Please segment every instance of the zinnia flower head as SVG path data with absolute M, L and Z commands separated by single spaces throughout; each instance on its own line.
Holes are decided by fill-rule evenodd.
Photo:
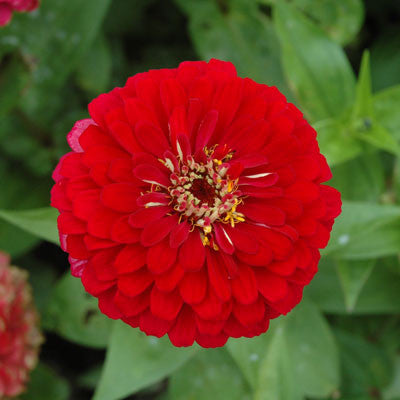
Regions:
M 301 299 L 303 287 L 310 282 L 317 270 L 319 250 L 327 244 L 334 219 L 340 212 L 340 194 L 334 189 L 321 183 L 331 179 L 331 172 L 317 145 L 316 132 L 303 117 L 302 113 L 275 88 L 237 77 L 235 67 L 230 63 L 211 59 L 210 62 L 182 62 L 177 69 L 152 70 L 132 76 L 125 85 L 95 99 L 89 104 L 90 119 L 78 121 L 67 137 L 72 151 L 62 158 L 53 175 L 52 205 L 60 211 L 58 223 L 62 248 L 69 253 L 72 274 L 81 278 L 87 291 L 98 298 L 101 311 L 113 319 L 120 319 L 150 335 L 161 337 L 166 333 L 175 346 L 190 346 L 195 341 L 205 347 L 223 346 L 228 337 L 251 337 L 267 331 L 270 319 L 289 312 Z
M 5 254 L 0 252 L 0 399 L 7 399 L 12 398 L 22 393 L 29 378 L 29 373 L 37 363 L 39 347 L 42 341 L 42 337 L 38 327 L 38 316 L 34 306 L 30 287 L 27 281 L 27 273 L 15 267 L 9 266 L 9 259 Z
M 39 4 L 39 0 L 0 0 L 0 27 L 7 25 L 11 21 L 12 15 L 14 11 L 19 12 L 29 12 L 34 10 L 38 8 Z

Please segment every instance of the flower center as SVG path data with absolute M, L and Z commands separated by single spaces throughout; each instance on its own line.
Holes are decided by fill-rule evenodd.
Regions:
M 219 158 L 213 158 L 213 150 L 209 150 L 205 149 L 205 161 L 201 162 L 196 162 L 192 156 L 187 156 L 185 161 L 169 158 L 161 161 L 173 172 L 170 174 L 171 185 L 168 189 L 171 199 L 171 203 L 175 211 L 181 213 L 181 219 L 184 218 L 194 226 L 200 227 L 203 231 L 203 238 L 206 244 L 208 241 L 206 236 L 212 232 L 212 225 L 215 221 L 219 221 L 223 223 L 230 223 L 233 227 L 236 223 L 244 221 L 244 215 L 236 211 L 237 206 L 242 202 L 241 193 L 238 189 L 237 180 L 231 180 L 227 173 L 230 167 L 225 161 L 231 157 L 230 153 Z

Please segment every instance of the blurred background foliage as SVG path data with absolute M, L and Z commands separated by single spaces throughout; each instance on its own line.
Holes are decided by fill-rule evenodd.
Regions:
M 320 399 L 365 400 L 369 399 L 400 400 L 400 1 L 390 0 L 43 0 L 40 9 L 30 14 L 15 15 L 10 26 L 0 29 L 0 247 L 13 256 L 14 263 L 28 269 L 46 336 L 39 365 L 33 374 L 25 400 L 96 400 L 139 399 L 179 400 L 227 399 L 284 400 Z M 74 121 L 87 116 L 87 103 L 98 94 L 123 84 L 129 76 L 150 68 L 175 67 L 183 60 L 208 59 L 212 57 L 233 61 L 240 74 L 277 87 L 302 110 L 317 130 L 321 149 L 333 169 L 332 184 L 341 191 L 344 202 L 343 213 L 336 223 L 330 244 L 324 251 L 318 275 L 306 291 L 302 304 L 287 316 L 274 321 L 268 334 L 252 339 L 230 340 L 224 349 L 174 349 L 166 339 L 151 338 L 121 323 L 108 320 L 98 312 L 96 301 L 84 293 L 79 281 L 69 276 L 66 256 L 57 246 L 56 213 L 48 208 L 51 173 L 59 157 L 67 151 L 66 136 Z

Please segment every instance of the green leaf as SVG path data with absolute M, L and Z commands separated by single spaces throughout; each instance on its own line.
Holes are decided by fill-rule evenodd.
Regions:
M 356 132 L 356 137 L 376 147 L 376 148 L 384 150 L 397 156 L 400 156 L 400 146 L 398 142 L 389 131 L 388 131 L 383 127 L 379 125 L 376 121 L 366 118 L 358 122 L 358 124 L 355 130 Z
M 356 157 L 363 151 L 362 147 L 358 141 L 352 137 L 350 128 L 348 123 L 340 120 L 331 118 L 316 122 L 314 126 L 318 134 L 318 142 L 322 153 L 327 159 L 328 164 L 332 166 L 343 163 Z
M 373 204 L 358 202 L 344 202 L 342 213 L 335 223 L 329 244 L 322 254 L 333 254 L 337 257 L 343 259 L 366 259 L 379 257 L 396 254 L 400 252 L 400 207 L 394 206 Z
M 392 271 L 394 265 L 398 269 L 398 260 L 394 259 L 384 260 L 379 261 L 362 289 L 357 302 L 353 310 L 353 314 L 377 314 L 400 313 L 400 281 L 398 272 Z M 348 314 L 345 304 L 341 286 L 334 261 L 329 257 L 322 257 L 319 267 L 319 271 L 311 283 L 305 290 L 305 294 L 311 297 L 314 302 L 325 312 L 329 313 Z
M 313 397 L 324 397 L 333 392 L 339 386 L 338 356 L 336 346 L 328 325 L 319 311 L 312 303 L 305 300 L 287 316 L 271 322 L 271 327 L 266 334 L 256 338 L 231 340 L 227 343 L 227 348 L 255 391 L 255 399 L 288 400 L 302 399 L 305 395 Z
M 400 108 L 400 85 L 398 85 L 385 90 L 380 92 L 374 96 L 374 108 L 377 122 L 385 128 L 398 140 L 400 140 L 400 114 L 398 111 Z
M 353 112 L 353 118 L 373 118 L 374 114 L 373 108 L 372 93 L 371 77 L 370 66 L 370 58 L 369 51 L 365 50 L 363 54 L 360 69 L 356 90 L 356 98 L 354 107 Z
M 354 159 L 336 166 L 332 170 L 333 177 L 328 184 L 339 190 L 343 200 L 361 201 L 377 203 L 385 189 L 385 172 L 383 166 L 381 155 L 376 151 L 364 152 L 361 155 Z
M 357 336 L 345 331 L 337 329 L 335 334 L 341 349 L 340 355 L 343 373 L 342 384 L 342 390 L 345 395 L 354 395 L 369 394 L 372 388 L 381 389 L 389 383 L 393 368 L 392 364 L 388 356 L 382 348 L 372 343 L 365 341 L 361 336 Z
M 362 25 L 364 17 L 364 8 L 362 0 L 343 0 L 339 1 L 335 0 L 294 0 L 294 4 L 306 14 L 310 16 L 325 32 L 328 36 L 343 46 L 353 40 L 360 29 Z
M 393 378 L 388 386 L 384 389 L 383 394 L 383 398 L 386 400 L 396 400 L 400 399 L 400 355 L 397 355 L 395 359 L 395 372 L 393 376 Z
M 54 288 L 47 310 L 43 317 L 43 323 L 46 329 L 54 331 L 63 337 L 71 341 L 85 346 L 99 348 L 106 347 L 108 343 L 112 325 L 112 320 L 108 318 L 99 311 L 97 299 L 86 293 L 79 278 L 71 276 L 68 271 L 59 281 Z
M 159 339 L 152 337 L 148 337 L 137 329 L 133 329 L 128 325 L 116 320 L 108 349 L 100 383 L 95 393 L 94 400 L 114 400 L 121 399 L 160 380 L 169 375 L 182 366 L 196 351 L 198 347 L 194 346 L 188 348 L 177 348 L 172 345 L 166 337 Z
M 268 349 L 260 367 L 257 385 L 255 389 L 254 400 L 298 400 L 302 399 L 302 393 L 296 386 L 296 377 L 293 375 L 291 354 L 287 346 L 284 327 L 280 325 L 287 325 L 282 321 L 276 328 L 272 335 Z
M 41 362 L 31 374 L 30 379 L 26 393 L 21 396 L 21 400 L 68 400 L 70 393 L 70 389 L 66 380 L 57 375 L 51 368 Z
M 328 38 L 324 32 L 290 4 L 278 1 L 274 7 L 274 20 L 276 28 L 283 50 L 282 57 L 285 73 L 297 98 L 309 117 L 314 121 L 338 116 L 353 104 L 355 91 L 355 81 L 353 72 L 344 52 L 339 45 Z
M 285 83 L 279 60 L 279 44 L 271 21 L 258 10 L 256 3 L 245 0 L 235 0 L 225 3 L 227 8 L 214 0 L 175 0 L 182 9 L 189 17 L 189 30 L 196 49 L 201 58 L 207 60 L 211 58 L 216 58 L 233 62 L 237 68 L 239 75 L 250 77 L 258 82 L 276 86 L 285 94 L 290 95 Z
M 198 352 L 193 358 L 186 363 L 184 368 L 181 368 L 172 375 L 169 381 L 167 398 L 174 400 L 203 400 L 207 399 L 230 400 L 251 400 L 249 388 L 242 375 L 227 352 L 223 349 L 210 349 Z
M 0 210 L 11 208 L 16 209 L 27 209 L 41 206 L 48 203 L 49 183 L 50 179 L 37 179 L 31 175 L 18 164 L 14 164 L 0 153 L 0 180 L 3 189 L 0 195 Z M 39 239 L 29 233 L 23 231 L 14 225 L 8 222 L 0 216 L 0 248 L 15 257 L 24 253 L 30 249 L 38 243 Z M 4 119 L 0 118 L 0 126 Z
M 83 89 L 87 91 L 90 96 L 95 96 L 105 92 L 108 88 L 111 76 L 112 63 L 111 52 L 109 45 L 106 39 L 103 35 L 98 35 L 97 37 L 88 50 L 82 57 L 77 70 L 77 79 L 78 83 Z
M 48 207 L 46 208 L 42 208 L 30 210 L 15 211 L 7 210 L 0 210 L 0 218 L 40 238 L 59 245 L 59 241 L 56 221 L 57 221 L 58 212 L 53 208 Z
M 338 260 L 337 262 L 338 274 L 343 291 L 346 308 L 349 313 L 353 311 L 361 291 L 366 282 L 371 274 L 377 260 L 371 259 L 373 260 L 352 261 L 344 260 Z

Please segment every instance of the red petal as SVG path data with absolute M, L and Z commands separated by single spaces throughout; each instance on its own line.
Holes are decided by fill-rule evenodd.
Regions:
M 235 249 L 232 241 L 222 224 L 216 223 L 215 225 L 214 223 L 215 238 L 218 245 L 225 253 L 229 254 L 233 254 L 233 253 Z
M 95 273 L 97 278 L 101 281 L 116 280 L 116 273 L 115 269 L 113 265 L 115 260 L 116 255 L 118 254 L 119 250 L 118 248 L 109 248 L 111 249 L 106 249 L 98 251 L 91 258 L 89 261 L 90 266 L 92 267 Z
M 231 281 L 232 292 L 237 301 L 242 304 L 250 304 L 254 303 L 257 299 L 258 295 L 258 291 L 256 277 L 254 273 L 252 268 L 251 268 L 245 264 L 239 264 L 239 275 Z
M 182 245 L 179 250 L 179 261 L 182 267 L 186 270 L 190 271 L 194 271 L 198 270 L 203 266 L 205 259 L 205 249 L 200 237 L 200 234 L 198 230 L 196 230 L 190 233 L 186 241 Z
M 191 225 L 186 221 L 184 221 L 173 228 L 170 235 L 170 246 L 174 248 L 178 248 L 188 237 L 190 231 Z
M 114 302 L 115 292 L 116 294 L 116 290 L 117 289 L 113 288 L 105 292 L 100 294 L 98 298 L 98 305 L 101 312 L 106 315 L 110 318 L 115 319 L 119 319 L 123 316 L 121 312 Z
M 66 240 L 66 244 L 67 250 L 71 257 L 78 259 L 87 259 L 89 258 L 90 254 L 86 247 L 83 239 L 83 235 L 68 235 Z
M 146 121 L 139 121 L 136 125 L 135 131 L 136 137 L 139 142 L 144 149 L 148 152 L 158 157 L 162 156 L 164 152 L 170 148 L 170 146 L 162 130 L 157 126 Z
M 285 222 L 285 214 L 278 208 L 269 206 L 263 202 L 249 199 L 248 201 L 245 201 L 244 205 L 240 207 L 240 211 L 244 214 L 246 218 L 252 219 L 254 221 L 262 223 L 269 225 L 283 225 Z
M 177 249 L 169 247 L 169 242 L 166 238 L 157 244 L 149 248 L 147 255 L 147 265 L 149 269 L 152 273 L 157 274 L 163 273 L 169 269 L 175 262 L 177 254 Z
M 174 321 L 169 321 L 163 320 L 155 316 L 148 310 L 140 315 L 140 329 L 148 335 L 152 335 L 157 337 L 161 337 L 167 333 L 170 329 Z
M 196 325 L 194 315 L 192 310 L 188 307 L 183 307 L 179 314 L 173 327 L 168 333 L 171 342 L 174 346 L 183 347 L 191 346 L 193 344 L 196 332 Z
M 228 339 L 228 337 L 225 333 L 221 333 L 217 335 L 206 335 L 198 333 L 196 336 L 196 342 L 201 346 L 205 348 L 211 348 L 220 347 L 224 346 Z
M 210 283 L 214 289 L 217 296 L 224 302 L 229 300 L 231 296 L 231 289 L 229 281 L 227 272 L 220 261 L 217 257 L 215 253 L 210 253 L 214 250 L 209 250 L 211 251 L 207 251 L 207 266 Z
M 164 193 L 155 192 L 151 192 L 142 195 L 138 197 L 136 202 L 138 206 L 143 207 L 153 207 L 157 206 L 168 205 L 169 201 L 168 196 Z
M 214 132 L 217 123 L 218 117 L 218 111 L 212 110 L 205 114 L 204 118 L 200 124 L 199 129 L 197 133 L 195 147 L 195 152 L 202 151 L 208 143 Z
M 117 141 L 123 148 L 131 154 L 134 154 L 143 150 L 137 141 L 135 136 L 131 128 L 127 123 L 120 121 L 114 121 L 110 126 L 110 130 Z
M 243 263 L 251 265 L 263 267 L 268 265 L 271 262 L 273 255 L 271 248 L 268 246 L 260 244 L 259 248 L 257 253 L 255 254 L 241 253 L 243 252 L 238 251 L 235 253 L 237 256 Z
M 220 315 L 222 311 L 222 303 L 220 299 L 216 296 L 213 290 L 209 286 L 207 294 L 204 300 L 199 304 L 193 305 L 194 311 L 198 314 L 200 318 L 207 320 L 212 319 L 217 319 Z
M 196 323 L 198 330 L 200 334 L 211 335 L 216 335 L 220 333 L 226 323 L 226 321 L 217 321 L 213 320 L 211 321 L 202 319 L 196 315 Z
M 246 305 L 238 303 L 235 303 L 233 307 L 233 313 L 241 324 L 246 325 L 244 326 L 252 325 L 258 322 L 263 319 L 265 312 L 265 305 L 264 301 L 261 296 L 260 296 L 255 303 Z
M 140 230 L 132 228 L 128 221 L 130 216 L 126 215 L 121 217 L 116 221 L 112 227 L 111 232 L 111 239 L 120 243 L 136 243 L 139 241 L 141 232 Z
M 104 187 L 101 194 L 101 200 L 104 205 L 116 211 L 127 213 L 132 212 L 138 209 L 136 202 L 138 197 L 140 193 L 138 189 L 135 185 L 127 183 L 114 183 Z
M 162 186 L 166 188 L 171 185 L 171 181 L 169 179 L 164 173 L 160 171 L 160 169 L 152 165 L 148 164 L 141 164 L 134 169 L 134 173 L 136 177 L 144 182 L 151 184 L 158 185 Z
M 106 239 L 111 239 L 111 230 L 116 220 L 120 218 L 121 214 L 115 212 L 104 207 L 100 206 L 90 217 L 87 227 L 88 233 L 94 236 Z
M 124 246 L 117 256 L 114 262 L 114 266 L 118 274 L 125 274 L 133 272 L 139 270 L 146 262 L 146 258 L 147 250 L 138 244 L 133 244 Z
M 171 210 L 170 207 L 150 207 L 148 208 L 142 208 L 130 215 L 128 221 L 131 226 L 135 228 L 141 228 L 145 227 L 148 223 L 159 220 L 166 214 Z
M 177 79 L 170 78 L 172 79 L 167 79 L 163 80 L 160 84 L 160 89 L 161 99 L 167 114 L 167 115 L 171 115 L 172 111 L 177 107 L 181 105 L 186 105 L 187 101 L 187 96 L 183 87 Z
M 202 269 L 196 272 L 186 272 L 184 276 L 179 285 L 180 293 L 185 303 L 190 304 L 197 304 L 201 302 L 204 298 L 206 294 L 207 288 L 207 276 L 204 269 Z
M 86 223 L 78 218 L 76 218 L 72 213 L 64 212 L 59 215 L 57 219 L 57 223 L 59 231 L 63 234 L 82 234 L 86 232 Z
M 149 306 L 150 302 L 150 290 L 146 290 L 146 291 L 134 297 L 129 297 L 124 294 L 120 291 L 117 291 L 116 296 L 115 294 L 114 302 L 121 311 L 125 317 L 135 316 L 144 311 Z
M 228 225 L 224 226 L 231 240 L 236 248 L 241 251 L 250 254 L 255 254 L 258 252 L 259 246 L 258 242 L 251 236 L 245 231 L 241 229 L 241 224 L 237 224 L 234 228 Z
M 99 281 L 96 276 L 93 269 L 89 265 L 83 270 L 82 277 L 82 283 L 84 286 L 86 291 L 94 296 L 98 296 L 101 293 L 116 285 L 114 281 Z
M 141 244 L 147 247 L 154 245 L 166 237 L 177 223 L 178 219 L 176 215 L 168 216 L 155 221 L 149 222 L 144 228 L 141 235 Z
M 143 292 L 152 284 L 154 280 L 152 276 L 148 271 L 147 268 L 143 268 L 135 272 L 125 275 L 119 276 L 118 281 L 118 288 L 121 292 L 130 297 L 136 296 Z
M 183 268 L 177 263 L 177 264 L 165 273 L 159 275 L 155 275 L 154 279 L 159 290 L 166 292 L 170 292 L 175 289 L 183 277 L 185 272 Z
M 182 299 L 178 291 L 167 293 L 158 290 L 156 286 L 153 286 L 151 293 L 150 302 L 150 306 L 152 314 L 162 319 L 170 321 L 176 318 L 183 304 Z
M 286 279 L 279 276 L 271 273 L 266 270 L 262 269 L 256 269 L 256 274 L 258 286 L 259 291 L 265 298 L 273 303 L 278 301 L 284 298 L 288 292 L 288 285 Z
M 64 177 L 71 178 L 89 174 L 89 169 L 82 162 L 82 153 L 69 153 L 62 159 L 59 173 Z

